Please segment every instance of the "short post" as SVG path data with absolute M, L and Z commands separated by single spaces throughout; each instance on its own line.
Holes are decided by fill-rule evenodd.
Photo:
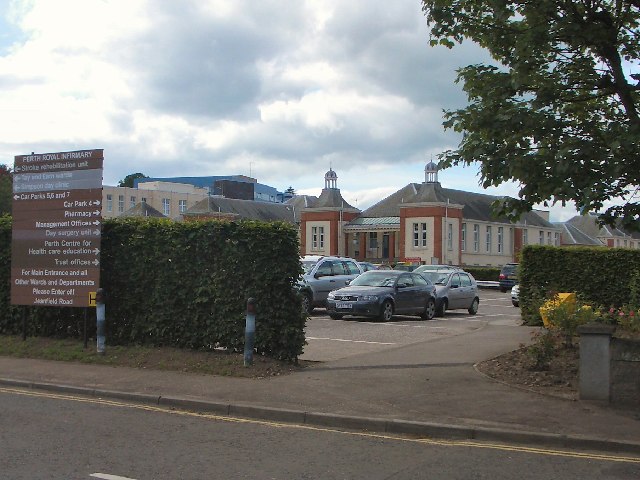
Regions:
M 579 390 L 581 400 L 587 400 L 610 401 L 611 381 L 611 337 L 615 330 L 615 326 L 598 323 L 589 323 L 578 327 L 578 333 L 580 337 Z
M 105 354 L 105 340 L 106 322 L 105 315 L 104 292 L 102 288 L 99 288 L 96 293 L 96 333 L 97 349 L 97 353 L 103 355 Z
M 253 355 L 255 339 L 255 322 L 256 318 L 255 311 L 255 299 L 249 298 L 247 302 L 245 330 L 244 362 L 245 367 L 253 365 Z

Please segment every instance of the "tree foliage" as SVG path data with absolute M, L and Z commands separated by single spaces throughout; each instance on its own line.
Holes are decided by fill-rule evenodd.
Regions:
M 640 119 L 638 109 L 640 38 L 639 34 L 640 0 L 493 0 L 423 0 L 423 9 L 431 31 L 431 45 L 444 45 L 450 48 L 468 38 L 488 50 L 496 65 L 470 65 L 458 70 L 458 82 L 462 82 L 469 101 L 466 108 L 445 112 L 444 126 L 464 134 L 458 149 L 444 152 L 440 157 L 444 166 L 479 162 L 483 187 L 496 186 L 508 180 L 520 183 L 519 199 L 508 199 L 496 206 L 499 213 L 515 218 L 538 203 L 574 201 L 581 212 L 599 212 L 601 221 L 613 224 L 618 217 L 626 228 L 638 229 L 640 208 L 637 194 L 640 183 Z M 612 206 L 611 200 L 624 199 Z
M 10 214 L 12 210 L 12 192 L 13 188 L 11 168 L 4 164 L 0 164 L 0 216 L 6 214 Z
M 124 179 L 120 180 L 118 184 L 119 187 L 128 187 L 133 188 L 134 186 L 134 181 L 137 179 L 145 178 L 149 178 L 148 176 L 138 172 L 139 173 L 135 173 L 127 175 Z

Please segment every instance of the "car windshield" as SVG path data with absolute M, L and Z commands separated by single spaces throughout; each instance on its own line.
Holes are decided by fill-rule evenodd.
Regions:
M 301 263 L 303 270 L 304 274 L 306 274 L 310 273 L 310 272 L 316 264 L 318 262 L 314 261 L 302 261 Z
M 437 272 L 433 271 L 431 272 L 421 272 L 421 275 L 432 283 L 438 285 L 444 285 L 447 283 L 448 279 L 452 272 Z
M 349 285 L 356 286 L 386 287 L 393 286 L 398 276 L 390 274 L 392 271 L 370 271 L 362 274 L 354 279 Z

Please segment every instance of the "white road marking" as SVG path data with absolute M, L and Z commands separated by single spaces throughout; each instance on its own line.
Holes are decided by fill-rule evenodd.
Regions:
M 356 340 L 341 339 L 324 337 L 306 337 L 308 341 L 309 340 L 322 340 L 342 342 L 359 343 L 369 344 L 388 345 L 396 345 L 396 343 L 380 342 L 379 342 Z
M 96 478 L 104 480 L 136 480 L 131 478 L 127 477 L 101 473 L 95 473 L 90 475 L 90 477 Z

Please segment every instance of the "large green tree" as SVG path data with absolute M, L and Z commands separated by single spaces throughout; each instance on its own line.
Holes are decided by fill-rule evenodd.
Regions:
M 0 164 L 0 215 L 10 214 L 12 210 L 12 177 L 11 168 L 4 164 Z
M 452 47 L 468 38 L 488 51 L 495 63 L 465 66 L 458 71 L 458 78 L 468 96 L 469 104 L 464 108 L 445 112 L 444 127 L 463 133 L 458 149 L 444 152 L 440 157 L 444 166 L 479 162 L 483 187 L 494 186 L 513 180 L 520 185 L 519 198 L 505 201 L 496 206 L 497 212 L 515 218 L 538 203 L 573 201 L 582 212 L 599 212 L 601 220 L 611 224 L 619 218 L 626 227 L 638 228 L 640 208 L 638 189 L 640 182 L 640 121 L 639 110 L 640 0 L 423 0 L 423 9 L 431 32 L 431 44 Z
M 134 173 L 128 175 L 123 179 L 119 181 L 118 186 L 121 187 L 128 187 L 133 188 L 134 186 L 134 182 L 136 179 L 145 178 L 150 178 L 142 173 Z

